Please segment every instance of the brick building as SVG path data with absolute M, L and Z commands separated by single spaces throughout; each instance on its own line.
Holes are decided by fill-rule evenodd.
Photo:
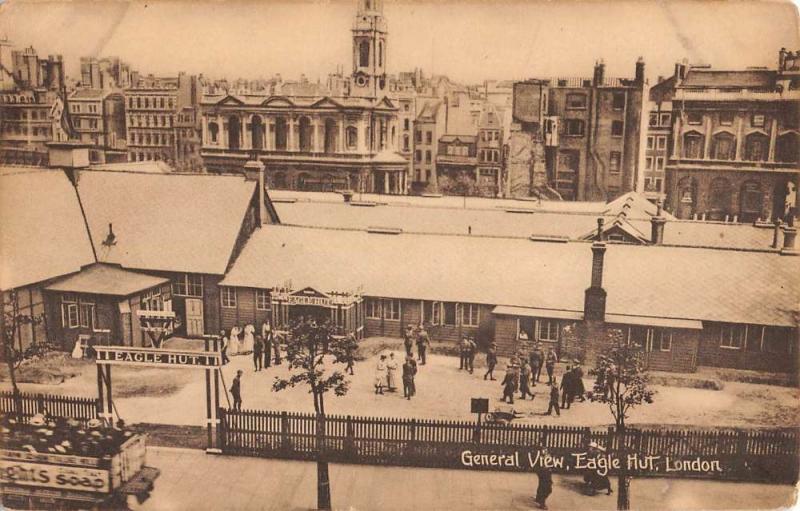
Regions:
M 125 106 L 124 99 L 121 93 L 115 93 L 101 89 L 78 89 L 69 95 L 69 111 L 72 123 L 76 136 L 76 140 L 93 146 L 89 151 L 91 163 L 115 163 L 127 161 L 127 153 L 125 115 Z
M 777 69 L 752 69 L 729 71 L 680 64 L 665 88 L 672 89 L 672 121 L 670 154 L 666 168 L 667 206 L 678 218 L 705 218 L 713 220 L 749 222 L 784 218 L 796 207 L 800 169 L 800 60 L 798 54 L 781 50 Z
M 631 79 L 605 77 L 604 63 L 595 64 L 593 78 L 560 78 L 531 80 L 515 83 L 512 131 L 509 152 L 514 164 L 509 167 L 509 179 L 513 184 L 511 193 L 515 196 L 538 195 L 550 198 L 554 191 L 564 200 L 610 200 L 624 193 L 635 190 L 638 168 L 644 81 L 644 63 L 640 60 L 636 63 L 635 76 Z

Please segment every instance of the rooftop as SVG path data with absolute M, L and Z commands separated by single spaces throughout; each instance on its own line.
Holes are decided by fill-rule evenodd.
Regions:
M 369 233 L 364 230 L 310 228 L 270 225 L 256 231 L 221 284 L 229 286 L 271 288 L 290 279 L 295 289 L 310 287 L 325 292 L 351 290 L 362 285 L 365 296 L 446 301 L 538 308 L 557 311 L 583 311 L 584 290 L 589 286 L 592 261 L 591 244 L 584 242 L 550 243 L 522 239 L 451 235 Z M 775 254 L 676 247 L 625 245 L 610 245 L 605 256 L 604 287 L 608 292 L 607 313 L 639 317 L 796 326 L 797 297 L 800 293 L 800 258 Z
M 6 290 L 40 282 L 63 275 L 79 271 L 82 266 L 96 262 L 74 188 L 63 171 L 38 168 L 3 166 L 0 170 L 0 289 Z
M 123 269 L 119 266 L 103 264 L 94 264 L 83 269 L 78 273 L 65 277 L 44 288 L 49 291 L 116 296 L 125 297 L 168 283 L 169 279 L 147 275 Z

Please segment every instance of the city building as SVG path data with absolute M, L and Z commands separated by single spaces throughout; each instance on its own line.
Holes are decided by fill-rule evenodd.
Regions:
M 381 0 L 360 0 L 352 31 L 353 62 L 352 73 L 346 83 L 341 83 L 344 95 L 320 94 L 322 85 L 301 83 L 302 87 L 276 85 L 275 94 L 205 96 L 202 103 L 203 145 L 202 154 L 205 165 L 211 173 L 236 172 L 255 154 L 268 168 L 268 186 L 279 189 L 320 190 L 351 189 L 355 191 L 405 195 L 408 184 L 408 161 L 397 151 L 411 152 L 397 141 L 412 130 L 399 120 L 397 102 L 389 98 L 385 55 L 388 36 Z M 404 112 L 407 104 L 410 113 L 411 103 L 400 101 Z M 405 112 L 403 120 L 410 118 Z
M 605 64 L 596 63 L 592 78 L 566 78 L 538 79 L 518 82 L 514 85 L 512 134 L 509 138 L 508 194 L 514 196 L 536 195 L 546 197 L 556 196 L 566 200 L 608 200 L 636 189 L 641 131 L 644 81 L 644 63 L 641 59 L 636 63 L 634 79 L 605 77 Z
M 69 113 L 76 136 L 76 140 L 93 146 L 89 152 L 91 163 L 113 163 L 127 161 L 127 156 L 125 106 L 123 95 L 118 92 L 114 93 L 106 89 L 82 88 L 76 90 L 69 95 Z
M 186 135 L 187 130 L 198 129 L 191 115 L 185 109 L 198 109 L 201 93 L 197 77 L 181 73 L 174 78 L 141 77 L 129 88 L 124 91 L 127 134 L 126 138 L 129 161 L 163 160 L 177 169 L 197 167 L 196 149 L 192 149 L 187 153 L 186 148 L 192 146 L 187 141 L 199 139 L 200 133 Z M 190 155 L 191 160 L 187 162 L 183 159 L 186 154 Z M 179 139 L 181 139 L 181 149 L 179 152 Z M 180 115 L 182 120 L 179 125 L 178 119 Z
M 777 69 L 752 68 L 730 71 L 679 64 L 664 88 L 671 89 L 672 116 L 670 152 L 666 167 L 666 207 L 678 217 L 740 222 L 765 221 L 795 216 L 800 170 L 800 54 L 780 49 Z
M 127 88 L 131 86 L 136 75 L 130 68 L 128 64 L 116 57 L 109 57 L 100 59 L 93 57 L 81 57 L 80 62 L 81 75 L 80 86 L 82 88 L 115 90 Z

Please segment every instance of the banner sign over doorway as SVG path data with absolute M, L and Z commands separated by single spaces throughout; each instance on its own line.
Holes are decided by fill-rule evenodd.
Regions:
M 112 346 L 93 346 L 97 354 L 96 363 L 101 364 L 134 365 L 139 366 L 149 366 L 208 369 L 207 368 L 221 367 L 222 357 L 220 352 L 208 352 L 198 351 Z

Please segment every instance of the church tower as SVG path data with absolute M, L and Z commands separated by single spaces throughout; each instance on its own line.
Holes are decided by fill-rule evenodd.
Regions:
M 353 27 L 353 67 L 351 91 L 351 96 L 370 98 L 377 98 L 385 95 L 386 83 L 386 50 L 387 28 L 386 22 L 383 16 L 383 0 L 358 0 L 358 9 Z

